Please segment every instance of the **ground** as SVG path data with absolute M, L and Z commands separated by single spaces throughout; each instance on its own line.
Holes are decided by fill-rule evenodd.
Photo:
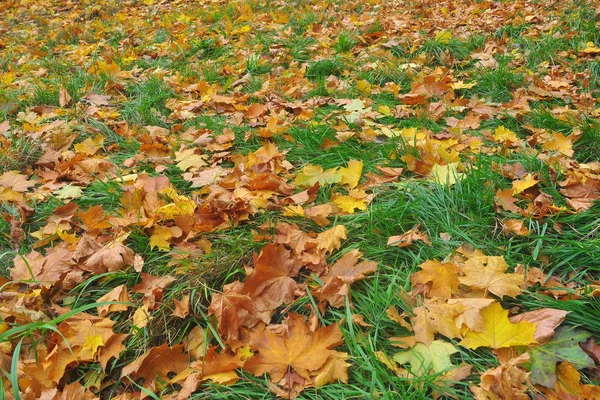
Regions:
M 7 0 L 0 5 L 0 390 L 9 399 L 361 398 L 600 399 L 599 374 L 600 218 L 600 3 L 593 1 L 339 1 L 47 0 Z

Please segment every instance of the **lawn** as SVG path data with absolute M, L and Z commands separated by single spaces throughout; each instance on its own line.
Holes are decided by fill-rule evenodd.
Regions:
M 600 261 L 600 3 L 593 1 L 296 0 L 292 1 L 106 0 L 7 0 L 0 4 L 0 387 L 1 399 L 374 399 L 600 399 Z

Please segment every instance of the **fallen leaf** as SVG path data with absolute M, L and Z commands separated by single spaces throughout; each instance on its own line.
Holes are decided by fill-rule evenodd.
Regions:
M 594 360 L 580 347 L 580 343 L 589 338 L 591 334 L 583 330 L 564 326 L 558 328 L 554 336 L 546 343 L 540 346 L 533 347 L 528 351 L 531 358 L 531 375 L 530 379 L 533 384 L 540 385 L 550 388 L 554 388 L 556 381 L 556 363 L 565 361 L 573 364 L 576 369 L 591 368 L 595 366 Z
M 107 302 L 130 302 L 126 285 L 123 284 L 116 287 L 97 300 L 98 303 Z M 130 307 L 126 304 L 108 304 L 108 305 L 97 306 L 98 314 L 99 316 L 104 317 L 110 313 L 115 312 L 125 311 Z
M 447 337 L 452 338 L 461 337 L 461 326 L 456 324 L 455 319 L 466 310 L 462 304 L 448 304 L 444 301 L 440 299 L 426 299 L 421 306 L 413 309 L 414 316 L 413 321 L 413 327 L 415 334 L 415 340 L 428 345 L 432 342 L 436 333 L 439 333 Z
M 427 287 L 421 291 L 426 294 L 426 297 L 433 297 L 445 299 L 451 298 L 452 294 L 457 292 L 459 283 L 458 276 L 458 267 L 452 263 L 443 263 L 436 260 L 428 260 L 418 266 L 422 270 L 411 275 L 411 281 L 414 293 L 416 285 L 422 285 Z
M 341 240 L 347 239 L 347 234 L 348 232 L 345 226 L 341 225 L 337 225 L 327 230 L 322 232 L 317 235 L 317 248 L 326 252 L 331 252 L 337 249 L 341 246 Z
M 524 276 L 517 274 L 506 274 L 505 271 L 508 267 L 502 256 L 485 256 L 481 257 L 474 257 L 467 260 L 463 269 L 465 276 L 459 277 L 460 283 L 475 289 L 483 290 L 483 298 L 490 292 L 500 297 L 507 296 L 514 297 L 522 292 L 519 286 L 524 282 Z
M 438 340 L 435 340 L 428 346 L 422 343 L 418 343 L 413 347 L 407 350 L 394 354 L 393 359 L 400 364 L 410 363 L 411 367 L 410 372 L 416 376 L 428 375 L 432 373 L 441 373 L 446 371 L 453 367 L 449 356 L 459 351 L 450 343 Z
M 286 330 L 280 334 L 267 330 L 250 332 L 250 345 L 259 352 L 244 364 L 244 369 L 258 376 L 268 373 L 273 381 L 278 382 L 290 371 L 294 371 L 303 378 L 307 380 L 311 380 L 311 373 L 321 370 L 330 357 L 340 357 L 339 353 L 331 349 L 341 344 L 343 340 L 339 327 L 335 324 L 319 328 L 314 332 L 310 332 L 303 316 L 290 312 L 286 321 Z M 340 375 L 339 370 L 336 375 Z
M 318 182 L 321 186 L 335 183 L 339 183 L 343 180 L 343 175 L 338 168 L 332 168 L 324 171 L 322 167 L 317 165 L 308 164 L 303 168 L 302 172 L 297 174 L 293 184 L 305 187 L 310 187 Z
M 508 311 L 504 310 L 499 303 L 495 302 L 481 310 L 481 314 L 484 320 L 484 331 L 480 332 L 470 331 L 466 333 L 464 339 L 458 344 L 471 349 L 476 349 L 480 347 L 489 347 L 493 349 L 498 349 L 507 347 L 528 345 L 536 343 L 534 337 L 536 324 L 524 321 L 514 324 L 509 321 L 508 316 Z
M 351 365 L 346 362 L 349 358 L 348 353 L 333 351 L 333 355 L 330 355 L 325 364 L 319 369 L 317 374 L 314 379 L 314 384 L 317 388 L 329 383 L 340 381 L 346 384 L 348 383 L 348 375 L 347 370 Z
M 530 188 L 536 185 L 540 181 L 531 174 L 526 175 L 524 179 L 518 180 L 513 181 L 512 185 L 513 189 L 513 194 L 517 194 L 522 192 L 529 188 Z
M 162 345 L 152 348 L 131 363 L 123 367 L 121 373 L 121 377 L 129 376 L 134 379 L 143 379 L 146 386 L 148 386 L 158 378 L 167 378 L 169 373 L 179 373 L 189 366 L 189 356 L 183 352 L 183 345 L 178 345 L 171 347 L 165 344 Z
M 551 337 L 555 335 L 555 329 L 562 323 L 569 312 L 567 311 L 548 308 L 543 308 L 532 311 L 516 315 L 509 318 L 511 323 L 517 323 L 523 321 L 531 322 L 536 324 L 536 331 L 533 338 L 539 343 L 542 344 L 548 341 Z
M 387 244 L 389 247 L 390 245 L 400 247 L 400 248 L 407 247 L 413 244 L 416 240 L 422 241 L 427 244 L 432 245 L 425 233 L 420 231 L 420 225 L 400 235 L 388 237 Z
M 481 376 L 481 382 L 478 387 L 470 386 L 471 391 L 475 394 L 477 399 L 497 399 L 526 400 L 530 399 L 529 394 L 529 388 L 527 384 L 529 373 L 520 368 L 519 365 L 528 362 L 529 358 L 527 353 L 506 362 L 495 368 L 485 371 Z

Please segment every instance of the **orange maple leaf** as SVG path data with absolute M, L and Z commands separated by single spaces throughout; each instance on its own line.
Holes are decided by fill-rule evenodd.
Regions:
M 258 376 L 268 372 L 273 381 L 278 382 L 288 373 L 293 371 L 306 380 L 311 380 L 311 376 L 320 370 L 326 363 L 330 357 L 336 357 L 337 352 L 330 350 L 344 342 L 338 326 L 334 324 L 320 328 L 313 332 L 310 331 L 304 317 L 298 314 L 290 313 L 285 323 L 282 327 L 281 333 L 277 333 L 272 330 L 255 331 L 250 334 L 250 345 L 259 352 L 245 363 L 244 369 Z

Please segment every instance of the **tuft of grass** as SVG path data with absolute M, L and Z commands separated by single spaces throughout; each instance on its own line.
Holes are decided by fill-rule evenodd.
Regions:
M 600 123 L 593 121 L 591 121 L 583 127 L 582 134 L 573 147 L 575 153 L 575 157 L 578 161 L 586 163 L 589 162 L 596 162 L 600 161 Z
M 12 136 L 6 141 L 0 141 L 0 175 L 7 171 L 14 170 L 23 172 L 32 167 L 39 160 L 43 153 L 41 142 L 22 136 L 18 137 Z
M 333 47 L 338 53 L 343 53 L 350 52 L 358 43 L 358 41 L 355 34 L 347 30 L 343 30 L 339 35 L 337 41 Z
M 271 66 L 262 62 L 259 54 L 253 54 L 246 59 L 246 73 L 250 73 L 252 75 L 261 75 L 269 72 L 272 68 Z
M 475 93 L 493 102 L 506 103 L 513 99 L 512 91 L 522 85 L 524 78 L 521 73 L 513 72 L 507 65 L 506 61 L 500 61 L 499 66 L 495 69 L 480 69 L 474 73 L 473 79 L 477 81 L 477 85 L 473 89 Z
M 322 79 L 326 78 L 331 75 L 339 77 L 341 76 L 345 69 L 345 65 L 338 56 L 330 59 L 325 59 L 317 61 L 311 64 L 307 71 L 306 75 L 309 79 L 316 80 Z
M 456 63 L 456 61 L 460 61 L 467 57 L 470 52 L 468 47 L 465 43 L 461 42 L 454 38 L 452 38 L 446 44 L 435 40 L 429 40 L 424 43 L 418 51 L 418 53 L 425 54 L 436 63 L 444 65 L 449 64 L 451 65 Z
M 124 103 L 121 112 L 122 114 L 129 123 L 141 125 L 154 125 L 166 127 L 165 117 L 171 112 L 165 106 L 166 100 L 174 96 L 173 90 L 156 77 L 152 76 L 147 80 L 139 84 L 132 84 L 128 86 L 127 90 L 130 96 L 130 100 Z

